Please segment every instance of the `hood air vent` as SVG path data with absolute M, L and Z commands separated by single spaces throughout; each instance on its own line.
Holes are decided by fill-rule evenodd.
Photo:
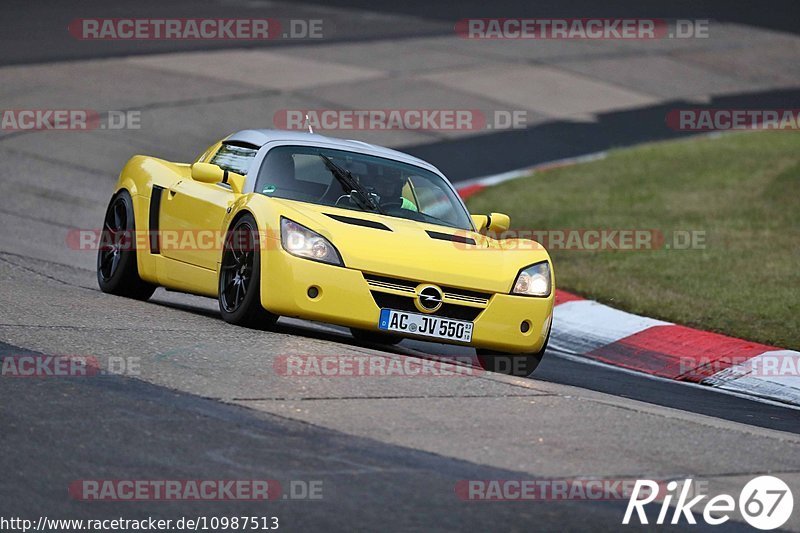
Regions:
M 426 230 L 426 232 L 431 238 L 441 240 L 465 244 L 476 245 L 476 241 L 474 239 L 464 236 L 445 233 Z
M 392 231 L 390 228 L 380 222 L 341 215 L 328 213 L 324 213 L 326 216 L 343 223 L 359 226 L 387 231 Z

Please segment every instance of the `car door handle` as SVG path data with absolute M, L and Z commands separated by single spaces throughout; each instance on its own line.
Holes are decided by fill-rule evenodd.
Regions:
M 181 185 L 182 181 L 183 180 L 179 180 L 179 181 L 173 184 L 169 189 L 169 197 L 170 199 L 174 197 L 177 193 L 179 191 L 175 190 Z

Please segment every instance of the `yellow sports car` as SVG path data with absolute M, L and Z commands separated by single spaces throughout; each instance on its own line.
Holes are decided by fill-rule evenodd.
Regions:
M 97 260 L 97 281 L 104 292 L 146 300 L 158 287 L 217 298 L 222 317 L 230 323 L 251 327 L 269 327 L 282 315 L 346 326 L 361 341 L 391 344 L 408 337 L 474 347 L 484 369 L 527 376 L 539 365 L 549 337 L 555 290 L 551 258 L 539 244 L 529 240 L 491 237 L 508 229 L 509 217 L 498 213 L 471 216 L 449 181 L 432 165 L 406 154 L 361 142 L 336 139 L 310 133 L 244 129 L 209 147 L 192 165 L 136 155 L 124 167 L 106 213 Z

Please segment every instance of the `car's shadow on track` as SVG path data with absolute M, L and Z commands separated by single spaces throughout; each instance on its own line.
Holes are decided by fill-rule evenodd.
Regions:
M 356 348 L 365 348 L 391 354 L 438 359 L 456 360 L 460 364 L 478 365 L 474 349 L 453 345 L 448 345 L 409 339 L 404 340 L 398 345 L 390 345 L 358 341 L 349 332 L 347 328 L 333 325 L 285 317 L 281 317 L 276 325 L 256 330 L 271 333 L 289 335 L 347 345 Z M 180 294 L 170 291 L 156 292 L 148 303 L 214 319 L 222 320 L 215 299 Z M 232 329 L 238 327 L 231 325 Z M 185 301 L 175 301 L 180 299 Z
M 268 328 L 267 327 L 255 330 L 265 332 L 298 336 L 361 347 L 376 348 L 394 353 L 404 353 L 404 350 L 394 350 L 393 347 L 356 341 L 345 328 L 319 323 L 296 319 L 281 317 L 278 323 Z M 177 293 L 165 292 L 159 295 L 154 296 L 148 303 L 178 310 L 215 319 L 223 320 L 216 306 L 216 301 L 212 299 L 191 296 L 192 301 L 196 298 L 210 302 L 214 307 L 203 305 L 199 302 L 195 303 L 178 302 L 162 298 L 164 294 L 172 295 Z M 233 329 L 239 326 L 230 325 Z

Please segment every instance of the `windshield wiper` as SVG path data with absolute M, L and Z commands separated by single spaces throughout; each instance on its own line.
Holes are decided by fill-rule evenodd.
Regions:
M 336 164 L 328 157 L 320 153 L 319 156 L 324 162 L 326 167 L 332 174 L 350 194 L 350 195 L 362 209 L 369 209 L 385 215 L 386 214 L 380 206 L 374 199 L 363 185 L 362 185 L 354 178 L 349 170 L 344 169 Z

